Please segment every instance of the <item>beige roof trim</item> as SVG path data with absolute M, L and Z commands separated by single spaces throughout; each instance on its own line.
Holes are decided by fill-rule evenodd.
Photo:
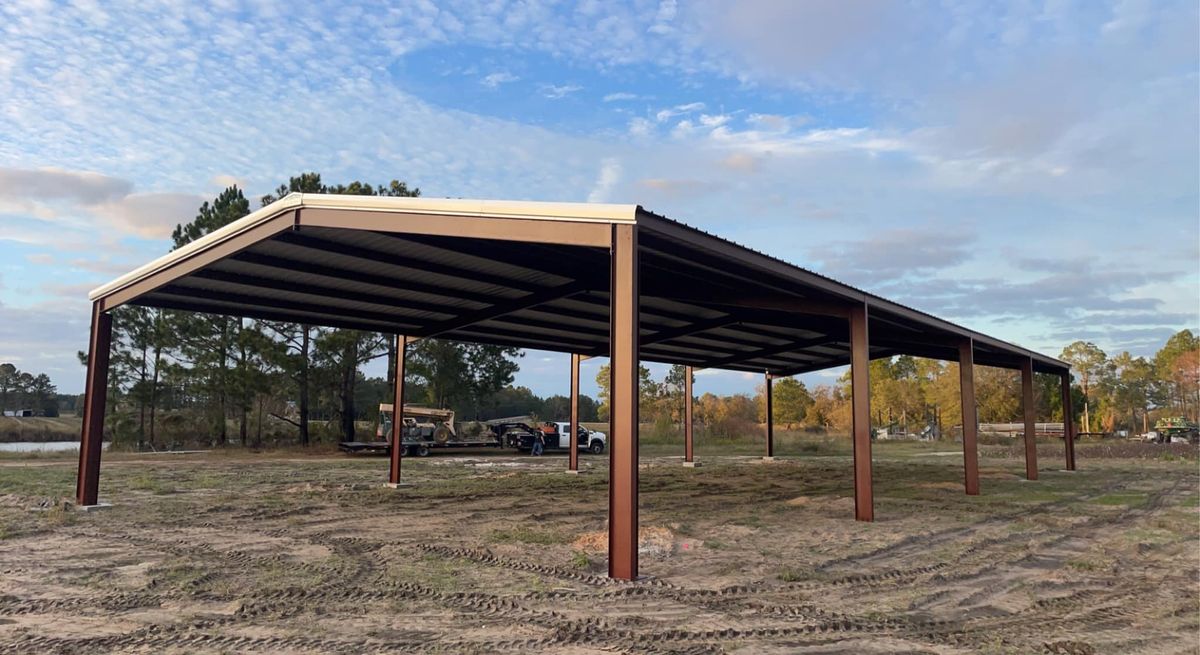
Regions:
M 637 205 L 581 203 L 392 197 L 292 193 L 230 224 L 144 265 L 90 292 L 89 301 L 101 298 L 187 258 L 246 232 L 286 212 L 307 207 L 377 212 L 448 215 L 504 219 L 522 219 L 614 223 L 636 223 Z

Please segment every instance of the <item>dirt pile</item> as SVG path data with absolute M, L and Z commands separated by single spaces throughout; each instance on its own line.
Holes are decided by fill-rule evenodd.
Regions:
M 639 555 L 669 555 L 675 550 L 675 536 L 673 531 L 668 528 L 659 526 L 644 526 L 639 529 L 638 549 Z M 572 549 L 589 554 L 603 554 L 607 552 L 608 542 L 607 531 L 582 533 L 572 544 Z

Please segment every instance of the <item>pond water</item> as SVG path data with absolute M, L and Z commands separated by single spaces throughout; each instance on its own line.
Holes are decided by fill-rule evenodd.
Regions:
M 49 442 L 24 442 L 0 443 L 0 452 L 58 452 L 74 450 L 78 450 L 79 446 L 79 442 L 75 441 L 53 441 Z M 106 451 L 110 443 L 106 442 L 101 445 Z

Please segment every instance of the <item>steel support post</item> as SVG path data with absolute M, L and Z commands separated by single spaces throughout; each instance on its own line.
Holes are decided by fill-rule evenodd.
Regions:
M 772 378 L 769 372 L 764 375 L 765 383 L 766 438 L 766 449 L 765 456 L 768 458 L 773 458 L 773 436 L 774 438 Z
M 862 521 L 874 521 L 871 442 L 870 410 L 868 312 L 868 307 L 864 304 L 851 309 L 849 315 L 851 358 L 853 458 L 855 498 L 855 519 Z
M 1071 393 L 1071 376 L 1069 371 L 1061 376 L 1061 389 L 1064 420 L 1064 430 L 1065 458 L 1066 470 L 1072 471 L 1076 469 L 1074 448 L 1075 432 L 1073 421 L 1073 403 Z
M 962 340 L 959 344 L 960 392 L 963 434 L 964 478 L 966 495 L 979 495 L 979 481 L 977 443 L 978 422 L 973 369 L 973 342 L 970 338 Z
M 1028 480 L 1038 480 L 1038 475 L 1036 431 L 1036 408 L 1034 398 L 1032 358 L 1027 358 L 1022 362 L 1021 369 L 1022 400 L 1024 420 L 1026 475 Z
M 581 358 L 579 354 L 572 353 L 570 357 L 570 424 L 569 428 L 570 434 L 569 457 L 569 471 L 578 471 L 579 394 L 580 390 L 580 372 Z
M 406 335 L 397 335 L 396 339 L 394 375 L 394 390 L 391 435 L 389 484 L 397 485 L 401 483 L 401 467 L 404 449 L 402 432 L 405 397 L 404 387 L 406 358 L 408 342 Z
M 85 385 L 84 410 L 77 477 L 76 500 L 79 506 L 97 505 L 98 487 L 105 415 L 112 327 L 112 316 L 103 311 L 98 302 L 93 304 Z
M 684 413 L 683 417 L 685 446 L 685 456 L 684 461 L 689 463 L 694 462 L 693 433 L 693 366 L 686 366 L 684 372 L 685 376 L 684 387 Z
M 638 309 L 638 242 L 636 225 L 618 224 L 612 227 L 610 309 L 610 402 L 609 557 L 609 577 L 633 581 L 638 575 L 638 369 L 639 324 Z

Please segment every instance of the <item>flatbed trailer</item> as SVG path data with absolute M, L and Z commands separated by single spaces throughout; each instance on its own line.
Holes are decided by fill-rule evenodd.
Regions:
M 412 439 L 404 439 L 405 456 L 415 456 L 422 457 L 430 455 L 434 449 L 464 448 L 498 448 L 503 445 L 497 440 L 448 441 L 441 442 Z M 356 441 L 352 442 L 342 442 L 338 444 L 339 450 L 351 454 L 390 455 L 391 445 L 388 441 L 381 441 L 363 442 Z

